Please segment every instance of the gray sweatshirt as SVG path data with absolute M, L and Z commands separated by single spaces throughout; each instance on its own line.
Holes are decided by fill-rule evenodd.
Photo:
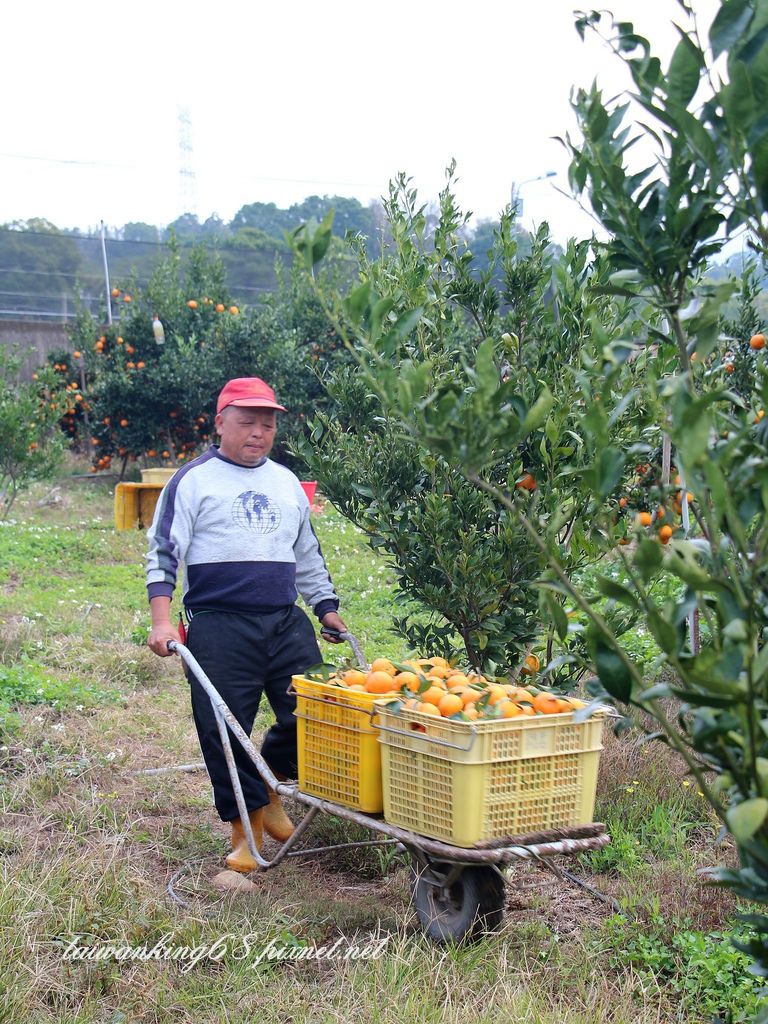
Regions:
M 191 613 L 204 609 L 249 612 L 267 612 L 295 604 L 298 591 L 319 619 L 340 605 L 310 521 L 308 500 L 295 474 L 267 458 L 254 467 L 241 466 L 224 457 L 214 445 L 207 452 L 179 470 L 162 490 L 148 535 L 147 578 L 148 597 L 173 595 L 180 561 L 184 563 L 183 603 Z

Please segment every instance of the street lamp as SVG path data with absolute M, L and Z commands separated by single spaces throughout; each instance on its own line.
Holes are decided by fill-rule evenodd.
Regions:
M 547 179 L 556 176 L 556 171 L 551 170 L 532 178 L 526 179 L 519 183 L 512 182 L 511 189 L 511 205 L 513 214 L 517 218 L 521 217 L 523 213 L 523 201 L 520 195 L 520 189 L 526 184 Z

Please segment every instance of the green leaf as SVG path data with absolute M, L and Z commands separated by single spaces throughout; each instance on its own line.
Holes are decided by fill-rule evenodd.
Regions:
M 738 843 L 744 843 L 751 839 L 763 824 L 768 814 L 768 799 L 760 797 L 746 800 L 730 809 L 726 815 L 729 828 Z
M 676 652 L 680 646 L 678 640 L 678 633 L 674 626 L 670 623 L 656 610 L 648 610 L 646 617 L 648 626 L 654 638 L 663 652 L 667 654 L 672 654 Z
M 753 675 L 755 683 L 759 683 L 768 671 L 768 644 L 765 644 L 759 652 L 757 656 L 754 660 L 752 666 Z
M 603 576 L 597 576 L 597 585 L 600 592 L 606 597 L 635 609 L 639 609 L 639 603 L 635 595 L 625 587 L 611 579 Z
M 763 135 L 760 139 L 753 143 L 751 149 L 752 165 L 751 172 L 764 210 L 768 209 L 768 135 Z
M 715 59 L 723 52 L 730 49 L 738 40 L 744 36 L 751 22 L 754 13 L 749 0 L 724 0 L 721 7 L 710 28 L 709 37 Z
M 614 491 L 620 482 L 622 477 L 626 460 L 626 454 L 613 447 L 607 447 L 602 450 L 596 468 L 599 475 L 598 485 L 600 498 L 604 499 Z
M 418 324 L 422 315 L 422 308 L 417 308 L 406 313 L 399 317 L 391 328 L 382 338 L 379 344 L 380 350 L 386 355 L 391 356 L 395 354 L 398 348 L 412 332 Z
M 625 703 L 629 701 L 632 688 L 632 680 L 631 675 L 622 658 L 617 652 L 606 645 L 602 640 L 598 639 L 592 643 L 592 651 L 597 673 L 601 683 L 610 695 Z
M 755 98 L 750 77 L 744 64 L 740 61 L 735 61 L 730 69 L 730 82 L 721 90 L 720 97 L 728 124 L 732 132 L 746 133 L 754 121 L 757 110 Z
M 703 54 L 690 37 L 682 32 L 682 37 L 675 50 L 670 63 L 667 74 L 667 94 L 670 100 L 682 107 L 686 107 L 694 95 L 698 87 L 701 71 L 704 66 Z
M 665 567 L 680 578 L 694 590 L 706 590 L 713 589 L 714 580 L 701 568 L 696 559 L 696 549 L 690 542 L 678 541 L 673 546 L 669 546 L 666 550 Z
M 565 640 L 568 634 L 568 620 L 563 608 L 553 595 L 546 590 L 542 590 L 541 593 L 552 620 L 557 633 L 561 640 Z
M 311 258 L 313 266 L 320 262 L 328 250 L 332 236 L 332 227 L 334 212 L 332 208 L 325 216 L 318 227 L 313 239 L 311 249 Z
M 546 386 L 542 391 L 532 407 L 528 411 L 523 421 L 521 429 L 522 437 L 537 429 L 546 418 L 554 405 L 554 397 Z
M 346 316 L 354 326 L 358 325 L 368 307 L 371 296 L 371 287 L 370 282 L 365 282 L 353 290 L 346 298 L 343 305 Z
M 643 538 L 639 543 L 634 555 L 633 562 L 643 578 L 644 582 L 648 582 L 660 570 L 664 557 L 661 545 L 656 541 L 649 538 Z

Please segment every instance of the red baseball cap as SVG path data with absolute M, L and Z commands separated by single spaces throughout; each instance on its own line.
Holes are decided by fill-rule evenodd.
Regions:
M 284 407 L 276 402 L 276 397 L 274 392 L 265 381 L 257 377 L 248 377 L 229 380 L 218 396 L 217 407 L 217 414 L 230 405 L 241 407 L 251 407 L 273 409 L 281 411 L 287 411 Z

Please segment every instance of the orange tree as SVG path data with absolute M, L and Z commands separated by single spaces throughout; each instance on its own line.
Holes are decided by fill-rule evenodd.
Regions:
M 768 401 L 764 335 L 721 339 L 724 307 L 738 285 L 732 281 L 708 281 L 701 273 L 730 234 L 746 230 L 752 246 L 764 256 L 768 242 L 768 12 L 759 0 L 722 0 L 707 36 L 700 31 L 689 4 L 680 5 L 688 19 L 666 69 L 632 25 L 595 12 L 578 16 L 578 32 L 599 31 L 631 74 L 630 99 L 606 102 L 596 85 L 573 96 L 580 134 L 564 139 L 571 155 L 570 178 L 576 192 L 586 192 L 610 239 L 600 247 L 610 273 L 588 284 L 588 291 L 631 303 L 638 316 L 629 335 L 621 324 L 594 321 L 576 379 L 581 392 L 568 425 L 575 444 L 570 473 L 583 518 L 582 527 L 596 548 L 618 556 L 627 582 L 599 575 L 594 592 L 581 587 L 571 571 L 551 514 L 490 474 L 501 446 L 510 451 L 530 442 L 542 422 L 536 410 L 548 392 L 544 381 L 510 391 L 495 372 L 493 339 L 460 365 L 453 380 L 433 375 L 430 362 L 414 347 L 396 367 L 389 364 L 385 334 L 370 329 L 374 306 L 362 302 L 357 339 L 362 377 L 385 411 L 407 435 L 508 512 L 546 564 L 539 580 L 555 630 L 566 639 L 573 611 L 586 621 L 586 646 L 570 651 L 573 666 L 591 670 L 594 697 L 638 708 L 654 719 L 654 733 L 682 756 L 701 791 L 736 842 L 741 867 L 717 872 L 719 882 L 750 901 L 768 905 L 768 427 L 763 412 Z M 675 464 L 695 498 L 697 527 L 666 529 L 649 515 L 633 521 L 628 545 L 626 518 L 617 517 L 612 484 L 640 460 L 612 442 L 611 432 L 622 422 L 639 438 L 649 423 L 670 437 Z M 666 670 L 663 682 L 650 684 L 606 612 L 619 607 L 640 618 L 657 643 Z M 722 359 L 735 340 L 743 347 L 753 382 L 747 393 L 729 389 L 722 374 L 711 374 L 711 356 Z M 756 972 L 768 976 L 768 914 L 745 914 L 752 933 L 742 946 L 754 957 Z M 637 135 L 655 155 L 638 171 L 626 163 Z M 655 598 L 652 587 L 663 580 L 677 581 L 676 593 L 666 601 Z M 689 622 L 696 611 L 702 620 L 700 650 L 691 643 Z M 673 503 L 681 485 L 662 481 L 662 500 Z M 638 369 L 634 385 L 626 375 L 626 362 Z M 602 331 L 603 343 L 595 349 L 594 336 Z
M 491 261 L 481 268 L 460 234 L 468 218 L 458 210 L 453 194 L 451 166 L 433 232 L 409 182 L 402 175 L 392 183 L 385 209 L 391 242 L 373 262 L 359 249 L 361 282 L 344 301 L 321 286 L 317 289 L 336 326 L 360 362 L 324 377 L 333 405 L 315 418 L 301 453 L 326 493 L 342 513 L 366 531 L 372 546 L 390 554 L 404 611 L 393 626 L 413 647 L 446 653 L 461 649 L 474 667 L 497 673 L 515 672 L 542 630 L 538 607 L 546 607 L 552 596 L 531 586 L 542 572 L 542 552 L 519 528 L 512 513 L 459 472 L 453 462 L 454 444 L 491 485 L 512 491 L 545 522 L 572 570 L 593 558 L 596 548 L 583 524 L 587 503 L 577 484 L 576 473 L 587 472 L 600 492 L 611 493 L 619 484 L 624 464 L 620 444 L 646 458 L 648 443 L 608 423 L 598 467 L 570 424 L 585 401 L 580 379 L 601 358 L 604 344 L 621 327 L 631 339 L 637 321 L 634 304 L 585 288 L 606 276 L 606 262 L 592 259 L 588 243 L 571 244 L 560 258 L 552 251 L 545 227 L 533 238 L 530 253 L 520 256 L 509 212 L 499 220 Z M 495 396 L 497 387 L 504 403 L 496 416 L 491 405 L 456 416 L 452 438 L 416 435 L 411 426 L 424 415 L 453 407 L 467 391 Z M 305 225 L 295 236 L 296 248 L 308 271 L 319 261 L 330 236 L 330 222 Z M 626 378 L 638 377 L 642 363 L 628 364 L 629 343 L 609 359 Z M 510 441 L 505 430 L 509 413 L 524 417 L 527 433 Z M 556 679 L 564 662 L 549 669 Z
M 30 382 L 23 382 L 17 377 L 21 361 L 14 353 L 9 353 L 0 346 L 0 519 L 7 516 L 20 490 L 32 482 L 50 477 L 59 464 L 63 450 L 63 439 L 58 429 L 58 422 L 66 403 L 59 392 L 54 371 L 49 368 L 41 368 Z
M 306 412 L 321 395 L 315 365 L 339 357 L 326 325 L 322 345 L 308 339 L 313 315 L 310 301 L 297 285 L 267 297 L 261 306 L 242 310 L 227 292 L 221 262 L 198 247 L 184 265 L 174 245 L 169 256 L 158 265 L 145 289 L 136 284 L 114 289 L 116 302 L 123 299 L 120 321 L 106 328 L 85 313 L 78 318 L 72 333 L 73 353 L 57 353 L 52 360 L 67 402 L 62 424 L 65 431 L 92 451 L 94 471 L 119 462 L 121 476 L 129 460 L 139 459 L 145 464 L 178 465 L 192 457 L 214 439 L 213 428 L 216 394 L 230 377 L 260 375 L 270 382 L 291 411 L 282 421 L 277 455 L 287 455 L 287 442 L 301 431 Z

